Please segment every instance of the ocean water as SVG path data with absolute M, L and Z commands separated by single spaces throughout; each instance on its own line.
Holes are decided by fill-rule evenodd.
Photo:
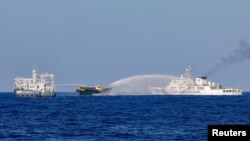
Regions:
M 79 96 L 75 93 L 59 93 L 55 98 L 38 98 L 18 97 L 11 93 L 0 93 L 0 140 L 7 141 L 17 140 L 34 141 L 59 141 L 63 140 L 68 141 L 114 141 L 154 141 L 152 140 L 161 141 L 207 141 L 207 126 L 210 124 L 250 124 L 250 93 L 246 92 L 241 96 L 170 96 L 142 95 L 138 96 L 134 95 L 124 96 Z

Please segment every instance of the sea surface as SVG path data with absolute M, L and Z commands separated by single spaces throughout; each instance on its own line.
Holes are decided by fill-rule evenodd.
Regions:
M 52 98 L 40 98 L 18 97 L 11 93 L 1 93 L 0 94 L 0 140 L 7 141 L 18 140 L 31 141 L 207 141 L 207 126 L 210 124 L 237 124 L 250 125 L 250 92 L 244 92 L 242 96 L 168 96 L 142 95 L 138 96 L 134 95 L 124 96 L 126 95 L 108 96 L 80 96 L 75 93 L 58 93 L 56 97 Z

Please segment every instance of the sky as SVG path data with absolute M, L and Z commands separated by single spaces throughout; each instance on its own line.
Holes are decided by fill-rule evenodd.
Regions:
M 40 1 L 36 0 L 0 0 L 0 92 L 13 91 L 14 81 L 15 77 L 31 77 L 34 65 L 39 73 L 49 72 L 55 74 L 55 79 L 56 85 L 67 84 L 77 84 L 98 85 L 107 86 L 113 82 L 125 78 L 138 75 L 155 74 L 180 76 L 189 65 L 193 66 L 192 78 L 209 74 L 208 79 L 217 82 L 226 87 L 241 87 L 246 91 L 250 91 L 250 53 L 248 49 L 241 51 L 241 49 L 249 47 L 250 39 L 250 0 L 179 0 L 44 0 Z M 75 88 L 70 86 L 64 87 L 57 86 L 56 91 L 75 91 Z M 237 58 L 243 55 L 242 59 Z

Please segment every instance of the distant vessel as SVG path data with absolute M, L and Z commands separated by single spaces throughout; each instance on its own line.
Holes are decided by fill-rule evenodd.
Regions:
M 77 92 L 81 95 L 90 95 L 102 93 L 107 93 L 111 90 L 110 86 L 109 88 L 104 88 L 100 86 L 88 86 L 80 85 L 82 86 L 77 86 L 76 91 Z
M 52 97 L 56 96 L 55 90 L 54 79 L 54 75 L 49 73 L 44 73 L 38 76 L 35 69 L 33 69 L 32 74 L 32 78 L 27 78 L 19 77 L 15 78 L 14 93 L 18 96 L 25 96 L 44 97 Z
M 224 88 L 218 83 L 207 81 L 207 77 L 197 77 L 195 80 L 195 81 L 191 79 L 191 71 L 193 67 L 191 66 L 190 66 L 185 70 L 185 74 L 183 75 L 181 75 L 181 77 L 176 79 L 172 79 L 169 84 L 165 87 L 150 87 L 149 89 L 152 94 L 159 94 L 178 95 L 242 95 L 243 89 L 241 88 L 236 87 L 232 87 Z

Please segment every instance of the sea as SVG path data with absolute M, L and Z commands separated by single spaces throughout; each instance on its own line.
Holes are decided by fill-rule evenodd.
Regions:
M 56 97 L 50 98 L 42 98 L 20 97 L 16 96 L 11 92 L 0 92 L 0 141 L 13 141 L 17 140 L 24 141 L 206 141 L 208 137 L 208 125 L 250 125 L 250 92 L 245 92 L 240 96 L 182 96 L 160 95 L 117 95 L 81 96 L 74 92 L 59 92 Z

